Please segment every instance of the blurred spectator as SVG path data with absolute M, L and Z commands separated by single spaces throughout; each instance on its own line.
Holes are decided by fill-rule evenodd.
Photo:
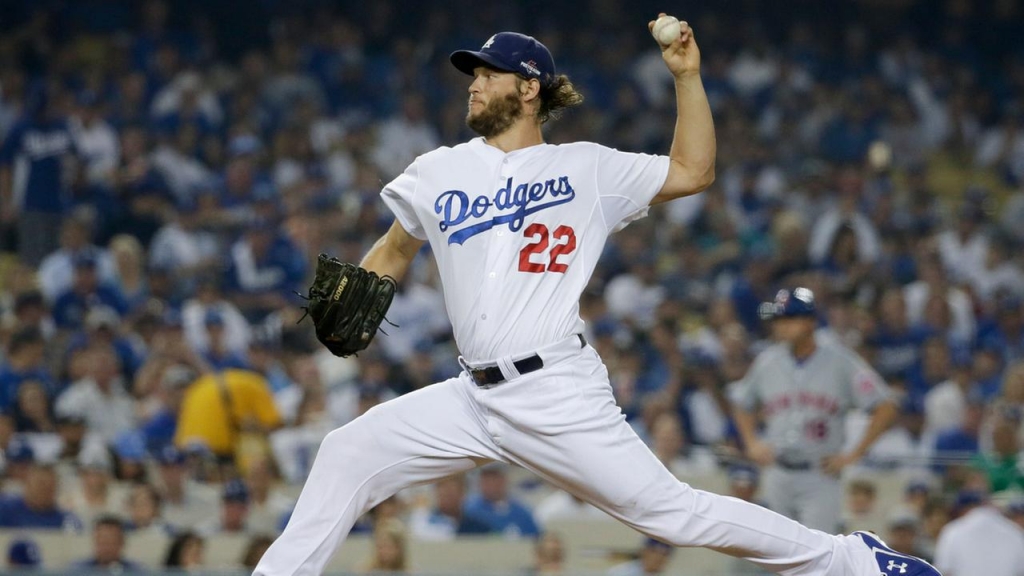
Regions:
M 986 494 L 961 492 L 958 501 L 963 512 L 961 516 L 947 524 L 940 535 L 936 547 L 934 564 L 941 572 L 949 574 L 985 574 L 995 576 L 1015 576 L 1024 564 L 1024 532 L 989 503 Z
M 27 571 L 40 568 L 42 565 L 42 555 L 39 547 L 34 540 L 27 538 L 23 538 L 11 541 L 8 548 L 7 561 L 8 568 L 17 571 Z
M 845 514 L 843 521 L 845 531 L 851 531 L 871 522 L 873 516 L 876 512 L 877 498 L 877 487 L 875 483 L 866 479 L 854 479 L 847 484 Z
M 233 462 L 241 429 L 266 433 L 272 431 L 280 426 L 282 422 L 267 383 L 263 377 L 253 372 L 229 369 L 205 374 L 191 384 L 186 391 L 175 435 L 175 445 L 181 449 L 196 441 L 212 451 L 223 463 Z
M 656 417 L 651 432 L 651 449 L 663 464 L 677 477 L 683 478 L 712 474 L 717 468 L 717 463 L 712 453 L 702 447 L 690 445 L 687 441 L 679 416 L 672 412 L 665 412 Z
M 8 491 L 13 492 L 23 489 L 27 481 L 30 472 L 37 462 L 35 451 L 27 440 L 22 436 L 14 436 L 7 444 L 4 451 L 5 465 L 5 474 L 15 485 L 16 490 L 12 490 L 12 486 L 8 486 Z
M 422 540 L 452 540 L 458 535 L 477 534 L 486 534 L 492 531 L 491 526 L 485 519 L 469 514 L 463 504 L 465 498 L 466 480 L 462 473 L 440 480 L 434 484 L 434 507 L 430 509 L 416 509 L 410 517 L 410 532 L 416 538 Z
M 93 445 L 78 455 L 77 462 L 77 479 L 62 491 L 61 503 L 69 510 L 79 517 L 84 525 L 91 525 L 96 517 L 120 512 L 124 496 L 124 490 L 113 480 L 113 465 L 110 455 L 103 446 Z
M 939 368 L 946 368 L 937 371 L 937 374 L 945 373 L 949 374 L 949 379 L 935 385 L 926 391 L 923 399 L 925 410 L 925 431 L 931 435 L 961 426 L 965 415 L 968 395 L 972 393 L 973 382 L 969 357 L 952 363 L 952 370 L 948 367 L 949 361 L 942 361 Z M 929 355 L 928 350 L 934 347 L 939 349 L 938 353 L 933 355 L 948 357 L 944 343 L 929 341 L 925 353 L 926 359 Z
M 60 508 L 57 503 L 58 487 L 58 478 L 53 466 L 34 464 L 29 468 L 24 483 L 23 495 L 0 498 L 0 528 L 16 528 L 61 529 L 67 531 L 79 531 L 83 528 L 80 520 L 71 513 Z
M 527 572 L 527 576 L 560 576 L 565 573 L 565 545 L 561 536 L 555 532 L 544 532 L 537 538 L 534 548 L 534 564 Z
M 179 527 L 193 526 L 215 515 L 220 498 L 214 487 L 198 483 L 190 477 L 186 454 L 170 444 L 156 452 L 157 471 L 156 488 L 163 504 L 163 516 L 172 526 Z
M 70 568 L 85 572 L 101 570 L 118 573 L 140 573 L 144 571 L 141 565 L 124 557 L 125 535 L 124 525 L 117 516 L 102 516 L 94 522 L 92 531 L 93 541 L 93 557 L 73 563 Z
M 271 312 L 289 305 L 293 297 L 293 292 L 305 287 L 301 284 L 306 280 L 306 258 L 292 240 L 276 229 L 275 222 L 254 222 L 230 249 L 229 264 L 226 275 L 227 291 L 248 319 L 261 319 Z
M 126 301 L 128 310 L 133 312 L 148 300 L 149 293 L 145 275 L 146 263 L 146 257 L 142 245 L 137 238 L 128 234 L 119 234 L 109 241 L 109 250 L 114 260 L 117 271 L 119 289 Z
M 650 576 L 664 573 L 674 550 L 672 546 L 660 542 L 651 538 L 647 538 L 638 554 L 638 559 L 614 567 L 607 571 L 608 576 Z
M 175 536 L 170 545 L 163 564 L 163 568 L 182 570 L 188 572 L 198 571 L 204 568 L 204 562 L 205 540 L 193 531 L 185 531 Z
M 85 179 L 88 185 L 109 188 L 114 184 L 114 175 L 120 155 L 118 134 L 103 115 L 103 103 L 99 94 L 91 91 L 85 91 L 78 96 L 76 114 L 71 120 L 77 150 L 84 164 Z
M 393 361 L 402 361 L 412 356 L 418 343 L 423 342 L 433 343 L 451 334 L 451 326 L 446 313 L 443 295 L 436 288 L 409 278 L 400 284 L 388 313 L 388 319 L 399 327 L 394 330 L 388 330 L 388 337 L 381 339 L 381 346 L 386 356 Z
M 987 432 L 990 439 L 984 443 L 988 448 L 976 455 L 973 465 L 986 476 L 991 493 L 997 493 L 1009 490 L 1018 491 L 1024 490 L 1024 462 L 1021 458 L 1021 413 L 1019 409 L 1007 407 L 993 414 Z
M 220 371 L 231 369 L 244 370 L 249 370 L 249 363 L 242 352 L 229 349 L 225 329 L 225 319 L 218 309 L 208 309 L 204 318 L 204 323 L 208 344 L 203 354 L 203 359 L 214 369 Z
M 139 483 L 131 487 L 126 503 L 127 519 L 124 526 L 127 531 L 135 533 L 147 533 L 163 535 L 173 534 L 173 528 L 162 517 L 162 504 L 160 496 L 154 487 L 148 484 Z
M 406 542 L 406 528 L 399 520 L 391 519 L 374 526 L 373 535 L 372 555 L 361 566 L 357 567 L 357 572 L 378 573 L 405 573 L 408 569 L 408 552 Z
M 42 293 L 36 289 L 18 291 L 15 295 L 12 311 L 15 325 L 19 328 L 37 328 L 46 339 L 52 338 L 56 329 Z
M 157 452 L 161 451 L 164 447 L 171 446 L 176 432 L 179 415 L 184 398 L 185 391 L 196 378 L 196 374 L 192 369 L 180 364 L 171 364 L 163 370 L 156 390 L 151 391 L 151 399 L 155 405 L 147 418 L 140 422 L 139 430 L 144 437 L 147 448 L 152 451 Z M 137 378 L 135 387 L 139 388 L 139 382 Z
M 21 433 L 42 434 L 53 434 L 56 430 L 56 425 L 45 385 L 37 380 L 25 380 L 17 390 L 17 397 L 10 411 L 17 432 Z
M 261 459 L 252 462 L 244 474 L 244 482 L 250 494 L 248 520 L 247 525 L 249 530 L 260 533 L 276 533 L 281 517 L 292 509 L 294 505 L 294 500 L 274 486 L 274 479 L 273 463 L 268 459 Z
M 255 535 L 250 539 L 248 544 L 245 548 L 241 560 L 241 565 L 245 568 L 250 570 L 254 569 L 263 555 L 273 542 L 273 537 L 266 535 Z
M 465 515 L 475 517 L 489 524 L 492 532 L 501 533 L 510 538 L 538 536 L 540 532 L 529 508 L 509 494 L 507 472 L 504 464 L 495 463 L 482 467 L 479 476 L 479 492 L 468 497 L 463 507 Z
M 897 508 L 888 515 L 886 543 L 889 547 L 898 552 L 919 557 L 925 557 L 917 545 L 919 522 L 915 513 L 910 510 Z
M 197 531 L 205 537 L 211 537 L 216 535 L 245 533 L 249 532 L 248 518 L 250 499 L 250 492 L 243 481 L 236 479 L 231 479 L 224 484 L 219 515 L 211 518 L 197 527 Z
M 956 283 L 968 282 L 973 278 L 981 277 L 989 256 L 989 237 L 983 226 L 985 217 L 983 207 L 973 200 L 965 200 L 959 210 L 954 228 L 947 229 L 938 234 L 936 241 L 939 256 L 951 282 Z
M 618 320 L 634 323 L 641 328 L 649 328 L 653 322 L 655 310 L 665 297 L 665 288 L 657 284 L 655 256 L 651 253 L 644 253 L 638 258 L 629 263 L 629 272 L 617 276 L 605 287 L 605 299 L 610 314 Z
M 976 329 L 975 315 L 968 295 L 962 290 L 951 284 L 942 269 L 938 255 L 928 254 L 918 260 L 918 280 L 904 287 L 904 293 L 908 318 L 912 326 L 928 329 L 940 336 L 949 336 L 960 342 L 971 342 Z M 941 314 L 945 325 L 936 325 L 936 316 L 928 317 L 927 313 L 929 305 Z M 945 301 L 946 307 L 940 306 Z
M 6 226 L 16 225 L 18 253 L 23 263 L 36 267 L 45 256 L 55 249 L 61 222 L 60 215 L 70 199 L 68 183 L 65 177 L 68 157 L 78 153 L 72 129 L 55 104 L 52 93 L 42 86 L 37 86 L 32 92 L 23 116 L 7 133 L 0 149 L 0 221 Z M 25 168 L 19 178 L 15 179 L 15 163 L 24 163 Z
M 89 431 L 99 434 L 105 441 L 110 442 L 120 433 L 133 428 L 135 421 L 134 404 L 124 387 L 123 379 L 120 374 L 119 361 L 114 351 L 109 347 L 97 346 L 81 351 L 81 365 L 82 375 L 56 399 L 55 410 L 58 416 L 77 416 L 85 419 Z
M 96 271 L 101 284 L 116 282 L 117 276 L 117 269 L 113 258 L 109 251 L 93 244 L 94 224 L 95 218 L 85 210 L 80 209 L 64 220 L 59 234 L 60 248 L 46 256 L 38 268 L 39 287 L 48 301 L 52 303 L 62 294 L 73 287 L 75 274 L 75 262 L 80 255 L 94 255 L 96 262 Z
M 0 363 L 0 411 L 7 411 L 15 405 L 19 396 L 19 388 L 26 380 L 41 383 L 45 388 L 46 395 L 50 395 L 56 393 L 56 385 L 44 362 L 45 340 L 37 327 L 25 327 L 13 333 L 8 340 L 6 353 Z
M 396 177 L 409 166 L 416 157 L 438 147 L 439 141 L 436 130 L 427 120 L 425 99 L 420 94 L 406 94 L 402 100 L 400 113 L 384 121 L 380 125 L 377 136 L 377 144 L 372 153 L 373 160 L 380 169 L 384 180 Z
M 100 305 L 108 307 L 122 316 L 128 312 L 128 304 L 123 295 L 115 284 L 101 282 L 97 272 L 97 260 L 95 255 L 85 252 L 75 256 L 73 264 L 74 274 L 71 287 L 56 296 L 52 311 L 54 321 L 59 328 L 71 330 L 82 328 L 90 308 Z
M 219 345 L 232 354 L 241 354 L 246 350 L 252 337 L 252 328 L 237 307 L 221 293 L 218 279 L 208 276 L 200 277 L 195 293 L 195 297 L 186 301 L 182 309 L 182 320 L 189 345 L 198 352 L 207 352 L 212 344 L 210 336 L 211 319 L 215 325 L 219 320 L 221 341 Z
M 950 509 L 948 504 L 942 497 L 931 497 L 925 503 L 921 512 L 921 528 L 918 539 L 918 546 L 925 558 L 935 558 L 935 547 L 941 533 L 950 520 Z
M 960 426 L 940 432 L 936 438 L 934 454 L 935 461 L 934 470 L 945 474 L 948 480 L 958 481 L 962 482 L 966 469 L 970 461 L 980 450 L 980 437 L 984 416 L 985 407 L 981 398 L 976 394 L 970 394 L 968 398 L 963 420 Z

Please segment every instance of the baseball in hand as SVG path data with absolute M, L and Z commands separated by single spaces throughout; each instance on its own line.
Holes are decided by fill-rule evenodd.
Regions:
M 680 21 L 675 17 L 666 15 L 657 19 L 652 30 L 652 33 L 656 40 L 663 46 L 668 46 L 681 36 Z

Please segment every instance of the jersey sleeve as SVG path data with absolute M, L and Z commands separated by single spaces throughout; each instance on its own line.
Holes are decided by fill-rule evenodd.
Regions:
M 415 211 L 413 201 L 418 184 L 419 175 L 417 163 L 413 162 L 404 172 L 385 186 L 381 192 L 381 197 L 403 228 L 414 237 L 421 240 L 427 240 L 426 232 L 421 221 Z
M 650 202 L 661 189 L 667 179 L 670 162 L 669 157 L 637 153 L 628 153 L 598 145 L 596 176 L 600 204 L 609 230 L 618 231 L 634 220 L 646 216 Z
M 845 356 L 846 368 L 848 376 L 849 389 L 853 404 L 860 409 L 871 409 L 885 401 L 890 400 L 893 396 L 891 391 L 882 378 L 868 363 L 854 353 L 847 350 Z

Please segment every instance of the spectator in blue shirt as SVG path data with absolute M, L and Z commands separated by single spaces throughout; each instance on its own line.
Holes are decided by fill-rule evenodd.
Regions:
M 105 515 L 98 518 L 93 524 L 93 557 L 73 563 L 70 568 L 84 572 L 93 571 L 101 571 L 111 573 L 138 573 L 144 571 L 140 565 L 123 557 L 125 542 L 125 530 L 123 522 L 115 516 Z
M 979 445 L 980 433 L 985 410 L 984 400 L 980 394 L 973 392 L 968 394 L 966 408 L 963 422 L 959 427 L 939 432 L 935 440 L 934 456 L 937 461 L 933 467 L 936 472 L 945 474 L 955 480 L 969 468 L 972 458 L 979 453 Z M 959 477 L 960 482 L 965 478 Z
M 61 215 L 69 200 L 68 184 L 65 180 L 65 159 L 76 152 L 73 134 L 66 118 L 59 117 L 49 100 L 46 90 L 41 88 L 34 91 L 27 104 L 25 117 L 11 128 L 0 147 L 0 223 L 13 225 L 16 221 L 18 250 L 22 263 L 36 267 L 45 256 L 56 248 L 61 224 Z M 16 183 L 13 176 L 16 163 L 24 167 L 24 176 Z
M 228 290 L 244 314 L 251 319 L 262 319 L 266 314 L 291 305 L 293 292 L 303 289 L 306 271 L 306 258 L 287 236 L 279 232 L 275 222 L 257 221 L 231 249 L 227 280 Z
M 246 370 L 251 370 L 251 365 L 244 355 L 229 348 L 225 333 L 225 320 L 222 313 L 216 309 L 211 307 L 207 311 L 204 318 L 204 322 L 209 340 L 209 346 L 203 354 L 204 359 L 215 369 L 220 370 L 231 368 Z
M 86 252 L 74 256 L 74 275 L 72 287 L 57 298 L 52 311 L 55 322 L 59 328 L 75 330 L 82 327 L 89 310 L 98 305 L 105 305 L 112 309 L 119 315 L 123 315 L 127 312 L 128 306 L 122 294 L 115 285 L 101 283 L 97 274 L 97 260 L 93 254 Z
M 534 537 L 539 535 L 539 530 L 530 509 L 508 495 L 508 483 L 504 464 L 491 464 L 481 469 L 479 481 L 479 493 L 470 496 L 465 503 L 465 514 L 482 519 L 491 526 L 492 531 L 515 537 Z
M 51 466 L 34 464 L 29 469 L 25 479 L 23 494 L 0 500 L 0 528 L 60 529 L 77 531 L 81 529 L 81 524 L 78 518 L 71 513 L 59 508 L 57 504 L 58 486 L 57 474 Z
M 44 363 L 45 341 L 40 331 L 34 327 L 27 327 L 19 330 L 10 337 L 7 348 L 6 360 L 0 364 L 0 412 L 7 412 L 15 403 L 20 385 L 24 382 L 30 380 L 41 382 L 50 396 L 56 393 L 55 384 Z

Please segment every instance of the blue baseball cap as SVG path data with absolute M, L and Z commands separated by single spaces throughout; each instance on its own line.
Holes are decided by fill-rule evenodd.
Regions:
M 173 445 L 167 445 L 156 452 L 156 459 L 159 464 L 166 466 L 183 465 L 186 461 L 186 454 Z
M 36 567 L 41 565 L 41 553 L 39 547 L 35 541 L 27 539 L 21 539 L 11 542 L 8 551 L 8 562 L 11 567 Z
M 233 502 L 248 503 L 249 499 L 249 491 L 246 485 L 239 479 L 233 479 L 226 482 L 222 496 L 222 500 L 226 502 Z
M 759 314 L 762 319 L 767 320 L 783 317 L 815 317 L 817 312 L 813 293 L 809 288 L 798 287 L 791 290 L 785 289 L 777 291 L 774 301 L 762 303 L 759 308 Z
M 472 76 L 475 67 L 486 66 L 500 71 L 516 73 L 528 78 L 537 78 L 545 88 L 551 85 L 555 76 L 555 67 L 552 55 L 547 48 L 533 37 L 514 32 L 500 32 L 488 39 L 479 51 L 461 50 L 453 52 L 450 56 L 451 63 L 460 71 Z

